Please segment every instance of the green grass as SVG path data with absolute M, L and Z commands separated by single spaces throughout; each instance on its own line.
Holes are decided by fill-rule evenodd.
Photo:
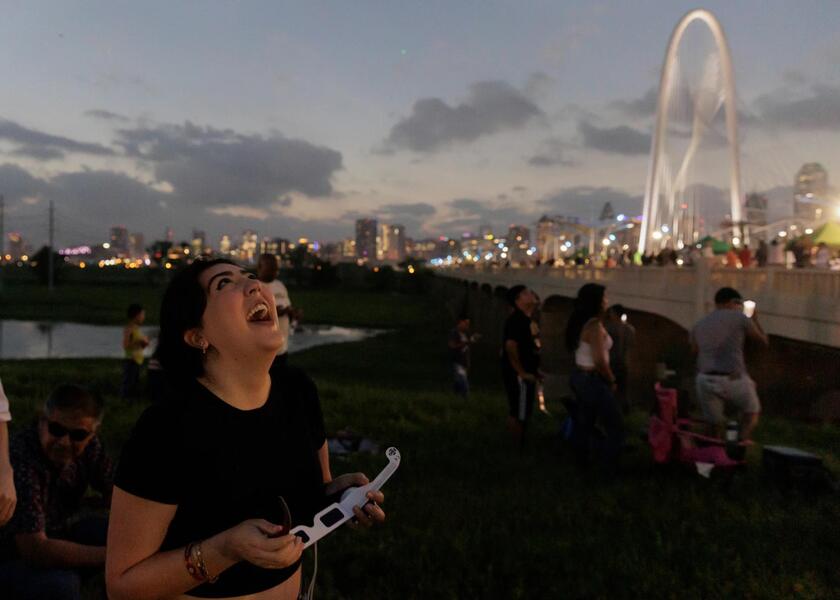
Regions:
M 319 544 L 319 599 L 533 598 L 831 598 L 840 590 L 840 507 L 835 496 L 778 491 L 761 478 L 759 448 L 750 449 L 749 467 L 727 482 L 724 478 L 702 479 L 687 469 L 654 469 L 647 449 L 634 435 L 646 419 L 640 410 L 627 423 L 628 439 L 635 445 L 626 455 L 624 476 L 611 482 L 579 473 L 555 435 L 562 409 L 551 405 L 554 416 L 535 414 L 526 451 L 520 454 L 511 447 L 505 429 L 506 410 L 496 371 L 495 347 L 476 348 L 472 398 L 465 403 L 450 395 L 445 343 L 446 323 L 437 305 L 422 297 L 292 291 L 308 317 L 384 327 L 392 331 L 363 342 L 322 347 L 293 356 L 293 362 L 305 368 L 319 384 L 328 431 L 347 427 L 402 451 L 402 466 L 385 488 L 388 522 L 374 532 L 339 531 Z M 79 360 L 74 361 L 7 361 L 0 366 L 0 376 L 13 402 L 16 424 L 20 424 L 52 386 L 62 381 L 80 381 L 105 393 L 110 407 L 102 430 L 107 446 L 116 454 L 141 408 L 116 401 L 119 361 Z M 790 444 L 820 452 L 835 471 L 840 464 L 840 433 L 837 428 L 767 418 L 755 435 L 760 442 Z M 383 455 L 332 458 L 334 474 L 360 469 L 373 474 L 386 463 Z

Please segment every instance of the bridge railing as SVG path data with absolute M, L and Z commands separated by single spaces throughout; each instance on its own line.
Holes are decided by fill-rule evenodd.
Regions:
M 620 302 L 631 308 L 662 315 L 687 328 L 713 308 L 713 295 L 718 288 L 728 286 L 737 289 L 743 296 L 757 301 L 762 322 L 768 331 L 777 335 L 833 346 L 840 347 L 840 272 L 817 269 L 787 269 L 780 267 L 737 269 L 700 264 L 692 266 L 594 267 L 586 266 L 486 269 L 448 269 L 451 276 L 496 286 L 509 286 L 519 283 L 528 285 L 544 298 L 554 294 L 573 298 L 581 286 L 589 281 L 608 286 L 611 301 Z

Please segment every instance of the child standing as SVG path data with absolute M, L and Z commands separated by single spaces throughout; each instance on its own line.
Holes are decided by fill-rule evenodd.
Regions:
M 120 396 L 124 399 L 135 395 L 140 376 L 140 371 L 144 361 L 144 350 L 149 344 L 149 339 L 141 332 L 140 327 L 145 321 L 145 311 L 140 304 L 131 304 L 127 310 L 127 317 L 128 321 L 123 331 L 122 345 L 125 353 L 123 365 L 123 378 L 120 392 Z

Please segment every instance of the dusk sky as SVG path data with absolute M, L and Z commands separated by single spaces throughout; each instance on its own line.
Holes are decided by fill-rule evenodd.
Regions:
M 641 212 L 659 73 L 671 30 L 695 1 L 571 2 L 424 2 L 6 2 L 0 28 L 0 67 L 4 100 L 0 116 L 0 191 L 6 198 L 5 230 L 19 231 L 36 247 L 47 241 L 47 201 L 55 201 L 57 246 L 104 241 L 111 225 L 145 233 L 148 243 L 172 226 L 177 240 L 188 239 L 193 228 L 204 229 L 215 247 L 222 232 L 237 236 L 246 228 L 275 237 L 335 240 L 353 236 L 353 220 L 364 215 L 406 225 L 410 238 L 460 234 L 486 222 L 500 228 L 516 222 L 531 226 L 541 214 L 567 214 L 589 219 L 609 200 L 618 211 Z M 733 56 L 741 130 L 744 191 L 770 191 L 773 216 L 790 213 L 790 186 L 801 163 L 816 161 L 826 166 L 832 184 L 840 179 L 840 2 L 733 1 L 704 3 L 722 22 Z M 725 188 L 722 145 L 710 135 L 707 160 L 693 170 L 693 183 Z M 680 52 L 688 74 L 692 62 L 708 57 L 710 36 L 695 23 Z

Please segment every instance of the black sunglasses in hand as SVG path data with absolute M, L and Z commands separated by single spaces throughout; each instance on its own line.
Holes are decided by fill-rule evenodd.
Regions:
M 57 422 L 49 420 L 47 420 L 47 428 L 50 435 L 56 438 L 62 438 L 66 435 L 69 436 L 70 440 L 76 442 L 82 442 L 93 434 L 93 432 L 86 429 L 69 429 Z

